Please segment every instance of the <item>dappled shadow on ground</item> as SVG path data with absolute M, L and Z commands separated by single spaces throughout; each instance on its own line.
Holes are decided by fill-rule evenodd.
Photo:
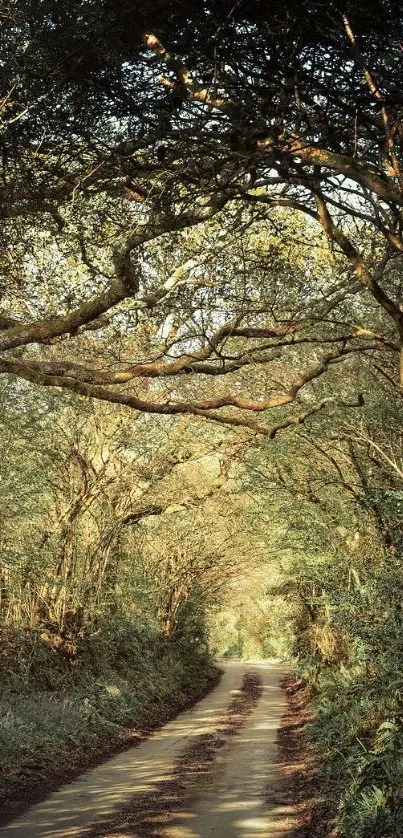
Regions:
M 197 812 L 189 805 L 183 806 L 177 798 L 177 787 L 168 785 L 152 812 L 144 813 L 137 819 L 131 814 L 118 825 L 108 827 L 102 834 L 108 838 L 165 838 L 206 838 L 211 835 L 220 838 L 236 838 L 256 838 L 261 835 L 267 838 L 284 838 L 289 834 L 290 818 L 294 811 L 292 807 L 262 807 L 261 802 L 253 798 L 239 801 L 236 794 L 228 792 L 221 795 L 219 803 L 215 800 L 201 802 L 197 801 Z
M 264 798 L 265 787 L 269 786 L 274 792 L 280 781 L 273 759 L 274 740 L 283 707 L 283 701 L 276 682 L 260 685 L 260 677 L 250 672 L 242 694 L 232 701 L 228 713 L 214 734 L 199 737 L 184 753 L 175 766 L 171 780 L 159 783 L 152 795 L 137 797 L 112 821 L 86 835 L 92 838 L 103 836 L 110 838 L 202 838 L 209 835 L 218 838 L 252 838 L 259 835 L 276 838 L 287 835 L 294 808 L 276 800 L 268 804 Z

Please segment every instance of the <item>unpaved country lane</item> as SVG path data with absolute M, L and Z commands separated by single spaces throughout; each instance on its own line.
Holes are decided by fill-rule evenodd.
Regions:
M 225 665 L 223 676 L 218 686 L 191 710 L 181 714 L 158 731 L 149 739 L 139 745 L 120 754 L 95 769 L 84 774 L 77 780 L 60 788 L 45 801 L 31 808 L 21 816 L 0 830 L 0 838 L 69 838 L 80 835 L 83 830 L 104 819 L 134 795 L 150 791 L 170 775 L 173 763 L 195 736 L 213 731 L 232 697 L 233 691 L 239 689 L 245 670 L 245 664 L 232 662 Z
M 276 789 L 282 784 L 276 768 L 276 736 L 285 704 L 284 695 L 278 684 L 285 670 L 274 665 L 253 664 L 252 668 L 259 673 L 263 688 L 261 697 L 240 734 L 233 738 L 219 754 L 206 781 L 187 801 L 181 812 L 176 812 L 163 832 L 164 838 L 226 838 L 286 838 L 291 827 L 294 810 L 290 807 L 275 804 Z

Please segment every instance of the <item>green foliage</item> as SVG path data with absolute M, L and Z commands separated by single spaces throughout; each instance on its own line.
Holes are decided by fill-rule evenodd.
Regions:
M 216 656 L 235 657 L 246 659 L 287 658 L 291 653 L 294 641 L 292 619 L 293 612 L 282 596 L 278 596 L 272 591 L 267 595 L 267 582 L 262 583 L 258 578 L 253 578 L 252 583 L 242 585 L 242 598 L 239 602 L 235 599 L 233 590 L 230 602 L 221 604 L 220 608 L 209 613 L 209 640 Z
M 323 794 L 332 802 L 334 834 L 347 838 L 399 838 L 403 829 L 403 698 L 402 565 L 403 559 L 401 489 L 401 406 L 387 393 L 382 401 L 373 396 L 360 423 L 352 424 L 346 418 L 345 431 L 330 426 L 328 419 L 317 423 L 315 431 L 300 434 L 296 442 L 287 440 L 287 457 L 281 444 L 268 460 L 269 479 L 276 481 L 276 499 L 271 506 L 287 516 L 288 550 L 283 555 L 279 580 L 272 590 L 292 606 L 295 635 L 293 653 L 298 674 L 309 684 L 315 716 L 309 734 L 322 756 L 321 781 Z

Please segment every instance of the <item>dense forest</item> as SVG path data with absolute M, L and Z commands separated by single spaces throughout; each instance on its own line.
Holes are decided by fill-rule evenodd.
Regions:
M 403 521 L 403 172 L 403 30 L 399 4 L 388 0 L 282 0 L 205 0 L 138 2 L 106 0 L 2 0 L 0 70 L 0 349 L 0 793 L 7 801 L 80 750 L 117 739 L 124 729 L 177 710 L 204 693 L 218 676 L 214 659 L 222 655 L 252 658 L 284 657 L 308 691 L 313 719 L 309 731 L 330 800 L 322 836 L 396 838 L 403 833 L 402 525 Z

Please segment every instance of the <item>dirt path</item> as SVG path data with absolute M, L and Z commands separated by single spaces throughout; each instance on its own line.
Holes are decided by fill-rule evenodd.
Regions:
M 22 816 L 0 830 L 0 838 L 66 838 L 82 835 L 97 822 L 103 821 L 132 798 L 153 795 L 162 784 L 172 781 L 172 768 L 200 737 L 216 733 L 229 703 L 241 686 L 247 666 L 240 663 L 226 664 L 222 681 L 206 698 L 155 733 L 150 739 L 119 755 L 51 795 L 45 802 L 31 808 Z M 181 838 L 242 836 L 246 838 L 262 835 L 278 838 L 287 835 L 288 822 L 287 811 L 264 802 L 267 783 L 273 787 L 277 782 L 274 765 L 276 733 L 284 706 L 284 697 L 277 684 L 282 672 L 276 667 L 256 664 L 252 668 L 260 674 L 263 690 L 245 725 L 236 736 L 224 738 L 207 772 L 202 772 L 191 784 L 182 801 L 183 810 L 174 807 L 174 815 L 168 810 L 162 826 L 149 834 Z M 126 823 L 119 832 L 103 831 L 103 835 L 138 836 L 136 832 Z
M 187 802 L 186 808 L 175 815 L 163 834 L 170 838 L 244 838 L 254 838 L 259 835 L 268 838 L 284 838 L 288 833 L 293 812 L 289 807 L 275 804 L 277 786 L 281 783 L 275 764 L 276 751 L 275 742 L 278 728 L 284 708 L 284 696 L 278 685 L 282 672 L 277 667 L 255 664 L 252 668 L 260 674 L 262 691 L 260 699 L 239 735 L 228 742 L 220 752 L 210 774 Z

